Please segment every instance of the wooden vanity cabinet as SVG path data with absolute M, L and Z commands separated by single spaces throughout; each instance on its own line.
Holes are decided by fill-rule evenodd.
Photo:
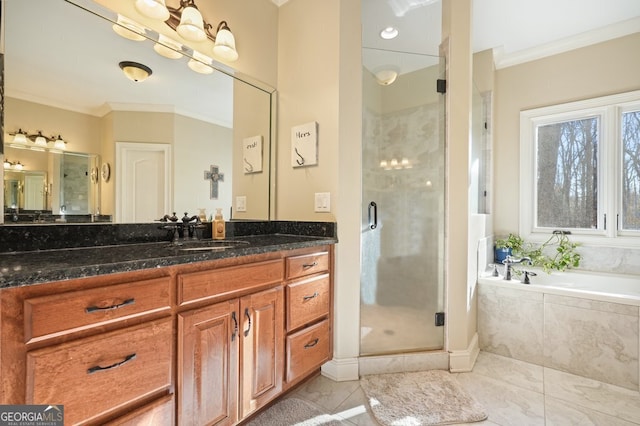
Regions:
M 12 288 L 0 289 L 0 404 L 64 404 L 65 424 L 154 425 L 234 425 L 243 421 L 319 368 L 332 355 L 332 274 L 333 246 L 322 246 L 132 272 Z
M 215 300 L 223 295 L 232 299 L 178 313 L 178 424 L 183 425 L 232 425 L 273 399 L 282 391 L 284 314 L 282 281 L 284 268 L 281 258 L 260 263 L 178 275 L 178 286 L 182 294 L 178 295 L 179 300 L 187 304 L 197 301 Z
M 167 418 L 167 413 L 173 410 L 173 374 L 174 328 L 171 310 L 172 278 L 157 271 L 140 273 L 129 273 L 6 289 L 0 291 L 1 375 L 1 404 L 64 404 L 65 424 L 102 424 L 116 421 L 119 416 L 125 414 L 131 419 L 162 418 L 170 420 L 162 424 L 172 425 L 175 414 Z
M 322 250 L 286 257 L 286 341 L 285 345 L 286 383 L 284 387 L 288 388 L 299 382 L 321 366 L 325 362 L 331 359 L 332 351 L 332 327 L 331 308 L 333 303 L 332 294 L 332 256 L 328 247 Z

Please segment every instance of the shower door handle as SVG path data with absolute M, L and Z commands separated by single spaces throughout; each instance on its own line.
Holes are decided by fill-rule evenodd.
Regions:
M 368 207 L 368 217 L 370 228 L 372 230 L 377 228 L 377 204 L 373 201 L 371 201 Z M 373 212 L 373 223 L 372 220 L 372 210 Z

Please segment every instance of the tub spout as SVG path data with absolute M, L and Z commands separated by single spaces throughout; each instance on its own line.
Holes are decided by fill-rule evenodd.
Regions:
M 511 280 L 511 269 L 512 265 L 517 264 L 521 264 L 526 262 L 529 265 L 533 264 L 530 257 L 524 257 L 517 259 L 510 255 L 502 262 L 505 266 L 504 280 Z

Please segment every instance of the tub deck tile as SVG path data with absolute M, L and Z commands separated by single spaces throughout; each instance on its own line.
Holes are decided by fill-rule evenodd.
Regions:
M 577 406 L 590 410 L 640 425 L 640 392 L 631 390 L 548 368 L 544 368 L 545 396 L 563 401 L 567 401 Z M 603 424 L 616 424 L 614 423 L 599 423 Z
M 544 366 L 638 391 L 639 387 L 639 321 L 638 316 L 618 314 L 548 303 L 544 307 Z

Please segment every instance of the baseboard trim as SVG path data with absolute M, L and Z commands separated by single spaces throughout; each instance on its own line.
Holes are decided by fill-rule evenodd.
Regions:
M 467 349 L 466 350 L 450 351 L 450 356 L 449 358 L 450 362 L 449 369 L 451 373 L 466 372 L 471 372 L 479 353 L 478 335 L 475 333 Z
M 359 380 L 359 365 L 358 358 L 353 358 L 337 359 L 335 358 L 330 361 L 322 365 L 321 370 L 322 375 L 336 381 L 344 381 Z

